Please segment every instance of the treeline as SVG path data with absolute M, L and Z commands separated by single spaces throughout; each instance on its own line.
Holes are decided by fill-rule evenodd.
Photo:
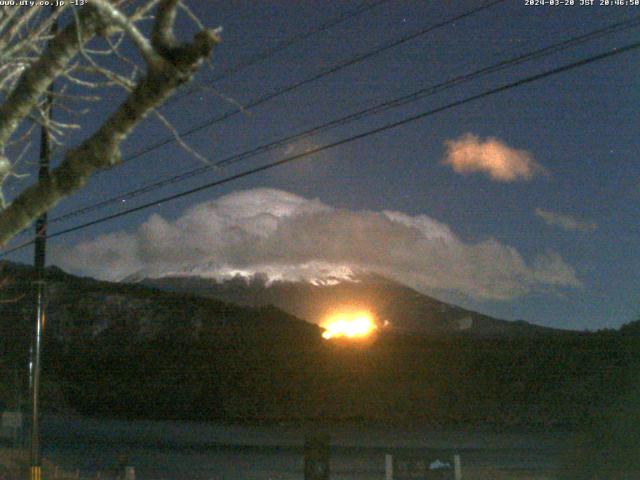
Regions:
M 43 406 L 95 416 L 160 419 L 200 419 L 235 422 L 282 421 L 353 421 L 410 423 L 472 427 L 490 425 L 500 428 L 577 428 L 588 423 L 638 385 L 640 369 L 640 322 L 631 323 L 619 330 L 592 333 L 560 332 L 530 336 L 482 338 L 460 335 L 432 337 L 383 333 L 372 343 L 359 346 L 323 341 L 319 327 L 303 322 L 275 308 L 247 308 L 185 294 L 168 293 L 136 285 L 116 284 L 74 277 L 52 268 L 49 272 L 49 312 L 44 349 Z M 33 302 L 29 295 L 34 277 L 31 268 L 5 263 L 2 275 L 11 281 L 2 286 L 0 308 L 0 402 L 9 407 L 17 396 L 16 371 L 22 383 L 22 397 L 26 402 L 28 354 L 33 320 Z
M 47 347 L 47 375 L 55 379 L 69 407 L 86 415 L 134 418 L 177 419 L 201 419 L 236 422 L 304 421 L 308 420 L 384 422 L 476 427 L 488 424 L 497 428 L 576 428 L 589 422 L 592 416 L 634 386 L 639 368 L 640 340 L 615 333 L 574 334 L 526 339 L 428 338 L 385 334 L 369 345 L 356 346 L 323 341 L 317 332 L 223 327 L 191 340 L 178 337 L 141 341 L 125 335 L 101 335 L 91 340 L 62 343 L 51 342 Z

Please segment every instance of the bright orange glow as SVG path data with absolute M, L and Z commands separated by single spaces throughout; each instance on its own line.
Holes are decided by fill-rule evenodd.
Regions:
M 349 312 L 337 313 L 329 316 L 321 325 L 325 330 L 322 335 L 325 339 L 339 338 L 361 339 L 369 336 L 378 328 L 371 314 L 365 311 L 359 311 L 357 312 Z

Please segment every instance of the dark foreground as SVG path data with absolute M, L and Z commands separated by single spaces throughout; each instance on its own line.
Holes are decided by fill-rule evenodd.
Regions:
M 99 471 L 103 479 L 115 473 L 119 465 L 125 462 L 136 467 L 137 479 L 303 479 L 303 447 L 305 435 L 312 431 L 310 426 L 226 426 L 197 422 L 108 421 L 78 418 L 47 416 L 43 424 L 45 456 L 72 472 L 79 468 L 81 476 L 95 478 Z M 571 440 L 571 435 L 564 433 L 518 433 L 500 434 L 485 432 L 433 431 L 406 428 L 342 426 L 322 427 L 321 431 L 331 436 L 331 479 L 384 479 L 384 458 L 387 453 L 410 458 L 428 457 L 451 461 L 453 454 L 461 454 L 464 470 L 470 473 L 488 469 L 514 472 L 523 471 L 544 473 L 556 469 Z

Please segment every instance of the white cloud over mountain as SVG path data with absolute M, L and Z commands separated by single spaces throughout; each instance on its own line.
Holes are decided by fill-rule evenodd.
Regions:
M 527 262 L 515 248 L 490 239 L 475 243 L 464 242 L 445 224 L 425 215 L 413 216 L 393 211 L 356 211 L 334 208 L 317 200 L 310 200 L 281 190 L 256 189 L 233 193 L 191 208 L 175 221 L 168 221 L 154 213 L 135 233 L 117 232 L 54 251 L 54 263 L 72 271 L 105 279 L 120 279 L 133 274 L 160 276 L 168 274 L 195 274 L 222 279 L 237 274 L 266 273 L 271 279 L 316 280 L 366 271 L 378 273 L 426 292 L 441 291 L 457 292 L 474 298 L 504 300 L 552 287 L 575 287 L 581 285 L 573 269 L 556 253 L 545 253 Z
M 482 141 L 479 136 L 467 133 L 455 140 L 449 140 L 445 142 L 447 151 L 443 163 L 452 167 L 455 172 L 460 174 L 483 173 L 487 175 L 493 180 L 501 182 L 510 182 L 528 180 L 539 174 L 545 173 L 545 169 L 533 159 L 532 155 L 527 151 L 512 148 L 492 136 Z

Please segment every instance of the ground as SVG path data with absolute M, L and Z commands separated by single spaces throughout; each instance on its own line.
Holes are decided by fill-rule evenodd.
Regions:
M 29 460 L 29 451 L 16 449 L 0 447 L 0 480 L 23 480 L 28 478 Z M 57 480 L 65 480 L 78 479 L 77 474 L 64 471 L 45 459 L 42 466 L 43 473 L 42 478 Z
M 489 467 L 477 467 L 473 468 L 463 468 L 463 480 L 555 480 L 556 477 L 550 473 L 544 473 L 521 470 L 499 470 Z

